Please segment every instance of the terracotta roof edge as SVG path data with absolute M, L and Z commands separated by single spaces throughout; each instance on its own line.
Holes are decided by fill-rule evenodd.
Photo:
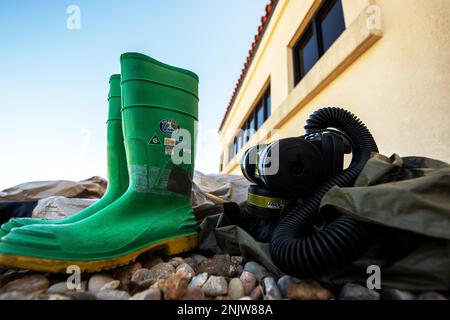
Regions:
M 243 68 L 238 79 L 232 95 L 225 112 L 218 130 L 220 133 L 238 94 L 249 68 L 258 49 L 266 30 L 269 23 L 277 5 L 279 0 L 270 0 L 265 9 L 265 14 L 261 19 L 261 23 L 258 27 L 258 31 L 254 38 Z

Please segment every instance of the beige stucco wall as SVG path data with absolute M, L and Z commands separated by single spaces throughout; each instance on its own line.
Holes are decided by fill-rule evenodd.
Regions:
M 280 0 L 272 19 L 229 116 L 221 132 L 222 145 L 226 156 L 229 144 L 233 136 L 233 129 L 239 127 L 250 111 L 259 93 L 269 78 L 271 82 L 272 106 L 272 115 L 264 125 L 268 129 L 279 128 L 281 137 L 300 135 L 306 118 L 315 110 L 324 106 L 341 106 L 357 114 L 372 132 L 382 153 L 388 155 L 396 152 L 402 156 L 413 155 L 422 155 L 450 162 L 450 18 L 450 0 L 343 0 L 344 12 L 347 29 L 298 86 L 293 89 L 290 46 L 306 24 L 302 21 L 312 13 L 321 1 L 305 0 Z M 367 18 L 366 6 L 377 4 L 381 10 L 382 32 L 368 30 L 365 22 Z M 242 154 L 243 149 L 232 162 L 224 165 L 224 172 L 240 174 L 238 162 Z M 255 137 L 247 145 L 257 143 Z

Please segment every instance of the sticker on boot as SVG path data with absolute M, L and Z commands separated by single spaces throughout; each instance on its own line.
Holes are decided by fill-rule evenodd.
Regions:
M 164 145 L 167 146 L 175 146 L 177 144 L 177 140 L 173 138 L 169 138 L 165 137 L 164 140 Z
M 180 127 L 176 121 L 169 119 L 165 119 L 160 122 L 160 130 L 164 133 L 170 135 L 177 132 L 180 128 Z
M 165 155 L 170 156 L 172 156 L 173 155 L 174 147 L 175 146 L 165 146 Z
M 159 138 L 156 133 L 152 136 L 152 137 L 149 142 L 149 145 L 161 145 L 161 142 Z

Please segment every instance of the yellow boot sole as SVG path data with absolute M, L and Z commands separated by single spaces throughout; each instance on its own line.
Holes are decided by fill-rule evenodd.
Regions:
M 75 261 L 57 260 L 27 256 L 4 254 L 0 254 L 0 264 L 8 267 L 15 268 L 54 273 L 66 273 L 68 267 L 76 265 L 80 268 L 81 272 L 91 273 L 123 266 L 135 261 L 138 256 L 147 252 L 159 251 L 164 255 L 171 256 L 195 249 L 198 245 L 198 234 L 193 234 L 169 239 L 150 245 L 126 255 L 110 259 L 90 261 Z

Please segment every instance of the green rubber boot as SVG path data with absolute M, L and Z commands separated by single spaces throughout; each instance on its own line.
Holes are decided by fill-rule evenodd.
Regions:
M 198 114 L 198 77 L 192 72 L 166 65 L 141 54 L 127 53 L 121 56 L 122 80 L 122 115 L 130 184 L 125 194 L 106 208 L 83 220 L 65 225 L 31 225 L 13 229 L 0 240 L 0 265 L 49 272 L 65 272 L 69 265 L 78 265 L 83 272 L 94 272 L 127 264 L 144 252 L 157 250 L 166 255 L 172 255 L 193 249 L 197 246 L 196 220 L 193 214 L 190 195 L 195 155 L 196 121 Z
M 108 187 L 103 197 L 94 204 L 74 215 L 60 220 L 49 220 L 33 218 L 13 218 L 0 227 L 0 238 L 7 234 L 11 229 L 27 225 L 36 224 L 68 224 L 82 220 L 101 210 L 123 195 L 128 186 L 128 175 L 125 151 L 123 140 L 121 110 L 121 83 L 120 75 L 111 75 L 109 82 L 110 86 L 108 98 L 109 105 L 107 125 L 107 163 Z

